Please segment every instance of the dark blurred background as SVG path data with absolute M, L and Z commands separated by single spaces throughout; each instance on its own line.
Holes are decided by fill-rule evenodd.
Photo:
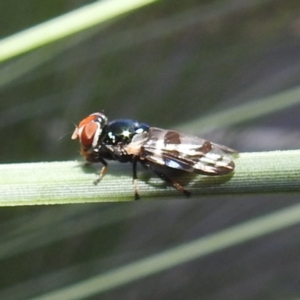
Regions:
M 255 103 L 299 87 L 300 75 L 300 2 L 296 0 L 182 1 L 161 0 L 108 22 L 1 63 L 0 68 L 0 117 L 1 163 L 67 160 L 78 159 L 78 145 L 69 139 L 76 123 L 91 112 L 104 110 L 108 118 L 133 118 L 158 127 L 179 129 L 191 121 L 197 120 L 223 112 L 229 112 L 240 105 Z M 0 208 L 0 299 L 28 299 L 73 284 L 201 237 L 298 203 L 299 195 L 283 194 L 213 197 L 146 201 L 137 203 L 68 205 L 55 206 Z M 300 226 L 295 226 L 226 249 L 146 278 L 85 299 L 295 299 L 300 297 Z M 232 147 L 242 152 L 300 148 L 300 105 L 287 107 L 259 117 L 254 105 L 246 119 L 212 131 L 190 126 L 187 131 Z M 11 0 L 0 2 L 0 39 L 93 2 L 80 0 L 56 1 Z

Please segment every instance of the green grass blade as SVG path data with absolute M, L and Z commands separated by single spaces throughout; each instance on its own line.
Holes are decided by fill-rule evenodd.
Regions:
M 32 299 L 30 300 L 54 300 L 58 299 L 71 300 L 80 300 L 121 286 L 143 278 L 169 269 L 216 252 L 251 240 L 286 228 L 300 223 L 300 205 L 298 204 L 262 217 L 251 220 L 236 226 L 231 227 L 210 235 L 176 247 L 149 257 L 144 259 L 139 260 L 124 266 L 100 275 L 92 277 L 86 280 Z
M 97 177 L 98 170 L 89 168 L 82 168 L 78 162 L 71 161 L 67 162 L 54 162 L 15 164 L 8 164 L 0 165 L 0 173 L 4 175 L 0 180 L 0 206 L 52 204 L 95 202 L 108 202 L 129 201 L 133 200 L 132 170 L 130 164 L 111 164 L 108 173 L 99 185 L 95 186 L 93 182 Z M 300 150 L 292 150 L 288 151 L 280 151 L 249 153 L 241 153 L 238 158 L 234 159 L 236 166 L 235 173 L 223 176 L 184 176 L 180 180 L 195 197 L 199 195 L 266 193 L 285 192 L 300 192 L 300 166 Z M 142 199 L 156 199 L 162 196 L 171 197 L 178 196 L 178 192 L 173 188 L 167 186 L 149 172 L 144 171 L 139 177 L 138 188 Z
M 137 8 L 155 1 L 157 0 L 111 0 L 107 1 L 99 1 L 85 6 L 59 17 L 53 19 L 0 40 L 0 62 L 21 54 L 33 49 L 63 38 L 101 23 Z
M 201 118 L 176 126 L 181 130 L 186 131 L 193 130 L 197 129 L 197 132 L 203 132 L 237 124 L 249 121 L 284 109 L 289 108 L 295 105 L 300 104 L 300 86 L 271 96 L 260 99 L 254 100 L 248 102 L 235 107 L 230 107 L 229 109 L 218 112 L 214 112 L 213 114 L 200 117 Z

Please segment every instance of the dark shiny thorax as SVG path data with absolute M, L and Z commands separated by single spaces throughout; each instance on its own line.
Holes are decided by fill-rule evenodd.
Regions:
M 104 143 L 106 145 L 110 145 L 114 146 L 119 145 L 126 145 L 130 143 L 135 135 L 145 132 L 148 132 L 149 126 L 146 124 L 131 120 L 125 119 L 122 119 L 113 121 L 106 125 L 100 137 L 101 143 Z
M 112 121 L 104 126 L 103 130 L 98 142 L 98 147 L 94 149 L 94 152 L 91 159 L 94 161 L 99 161 L 102 159 L 112 160 L 116 160 L 120 162 L 132 162 L 132 156 L 125 151 L 124 147 L 130 143 L 135 135 L 144 133 L 149 131 L 149 126 L 146 124 L 127 119 L 121 119 Z

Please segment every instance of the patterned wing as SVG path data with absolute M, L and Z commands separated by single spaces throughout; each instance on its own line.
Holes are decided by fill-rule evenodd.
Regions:
M 148 133 L 147 139 L 144 141 L 139 154 L 141 159 L 144 159 L 155 164 L 164 165 L 168 167 L 194 173 L 210 175 L 220 175 L 230 173 L 234 168 L 234 163 L 230 155 L 236 152 L 236 151 L 225 146 L 212 143 L 206 140 L 197 137 L 186 135 L 176 131 L 160 129 L 160 128 L 151 127 Z

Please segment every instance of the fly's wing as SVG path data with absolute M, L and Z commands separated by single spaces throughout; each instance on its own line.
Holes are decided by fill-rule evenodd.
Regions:
M 235 153 L 236 151 L 225 146 L 219 145 L 197 137 L 191 136 L 175 131 L 151 127 L 148 133 L 148 137 L 144 142 L 141 148 L 140 154 L 140 158 L 147 160 L 155 164 L 164 165 L 171 168 L 182 170 L 189 172 L 210 175 L 220 175 L 229 173 L 235 168 L 231 156 L 226 153 Z

